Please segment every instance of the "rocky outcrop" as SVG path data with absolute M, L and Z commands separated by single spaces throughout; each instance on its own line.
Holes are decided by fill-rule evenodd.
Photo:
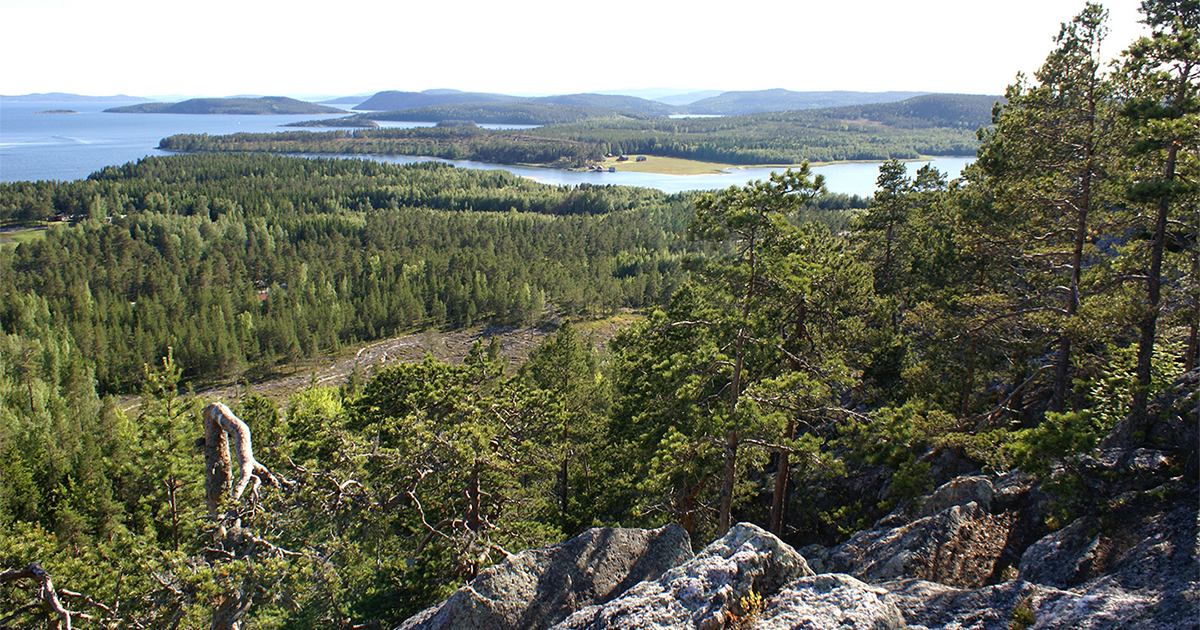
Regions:
M 787 585 L 766 607 L 759 620 L 753 620 L 750 626 L 756 630 L 778 630 L 835 628 L 839 630 L 890 630 L 905 627 L 905 619 L 885 589 L 870 586 L 850 576 L 841 574 L 824 574 L 800 578 Z
M 1014 628 L 1108 630 L 1120 628 L 1200 629 L 1200 494 L 1194 481 L 1177 477 L 1160 486 L 1114 498 L 1103 515 L 1086 515 L 1026 546 L 1018 562 L 1001 576 L 991 575 L 988 584 L 954 585 L 919 577 L 926 574 L 948 581 L 979 581 L 1001 545 L 1006 523 L 1025 522 L 1012 513 L 1044 502 L 1027 476 L 994 479 L 992 505 L 1002 514 L 990 514 L 977 503 L 982 482 L 960 479 L 940 495 L 948 504 L 942 511 L 894 527 L 880 526 L 831 549 L 814 548 L 810 560 L 755 525 L 741 524 L 689 560 L 674 544 L 666 555 L 681 564 L 635 585 L 631 567 L 644 561 L 645 552 L 626 553 L 616 548 L 628 544 L 647 550 L 655 537 L 687 539 L 674 528 L 639 533 L 635 530 L 592 530 L 562 545 L 524 553 L 486 572 L 446 602 L 405 623 L 404 628 L 531 628 L 559 630 L 738 630 L 905 629 L 1010 630 Z M 827 572 L 844 566 L 847 573 Z
M 559 630 L 708 630 L 935 629 L 978 630 L 1051 629 L 1115 630 L 1119 628 L 1200 629 L 1200 487 L 1188 471 L 1195 454 L 1163 444 L 1109 442 L 1107 447 L 1077 458 L 1042 480 L 1021 472 L 993 478 L 976 475 L 957 478 L 834 547 L 808 546 L 799 552 L 754 525 L 740 523 L 689 561 L 684 553 L 659 575 L 647 570 L 639 584 L 630 567 L 641 560 L 621 559 L 600 581 L 592 574 L 610 558 L 625 558 L 622 551 L 576 539 L 558 546 L 561 561 L 537 561 L 539 552 L 528 552 L 492 569 L 443 604 L 406 623 L 404 628 L 531 628 Z M 619 546 L 628 540 L 605 533 Z
M 1029 546 L 1022 559 L 1019 578 L 972 590 L 919 580 L 898 580 L 874 585 L 887 591 L 888 597 L 916 627 L 952 627 L 967 630 L 1008 630 L 1014 627 L 1107 630 L 1126 628 L 1157 630 L 1200 628 L 1200 541 L 1197 508 L 1199 498 L 1195 486 L 1177 482 L 1161 491 L 1145 495 L 1115 510 L 1114 520 L 1085 517 Z
M 754 611 L 747 610 L 752 593 L 765 601 L 797 577 L 814 575 L 804 558 L 776 537 L 752 524 L 742 523 L 731 528 L 725 536 L 711 544 L 690 561 L 667 572 L 658 580 L 639 584 L 619 598 L 605 605 L 588 607 L 573 614 L 553 630 L 630 630 L 644 628 L 660 630 L 717 630 Z
M 933 494 L 923 500 L 916 512 L 917 519 L 934 515 L 952 507 L 975 503 L 984 511 L 990 511 L 994 490 L 991 480 L 983 476 L 964 476 L 952 480 L 938 488 Z
M 997 560 L 1006 546 L 1013 519 L 1007 515 L 992 515 L 972 500 L 964 505 L 952 505 L 937 513 L 897 527 L 881 527 L 860 532 L 841 545 L 828 549 L 817 546 L 806 547 L 802 550 L 816 571 L 850 574 L 868 582 L 882 581 L 908 577 L 932 581 L 954 586 L 974 587 L 984 584 L 995 572 Z
M 652 580 L 693 557 L 688 534 L 676 524 L 654 530 L 595 528 L 561 544 L 520 553 L 486 570 L 442 603 L 411 618 L 398 628 L 404 630 L 540 630 L 551 626 L 580 608 L 606 602 L 644 580 Z

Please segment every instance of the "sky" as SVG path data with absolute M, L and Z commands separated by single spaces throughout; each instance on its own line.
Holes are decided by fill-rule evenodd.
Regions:
M 1083 0 L 739 0 L 734 2 L 515 0 L 357 0 L 350 3 L 255 0 L 0 0 L 0 95 L 56 91 L 97 96 L 123 93 L 136 96 L 349 95 L 389 90 L 416 91 L 438 88 L 534 95 L 653 88 L 710 90 L 897 91 L 1001 94 L 1020 70 L 1030 75 L 1045 58 L 1061 25 L 1084 8 Z M 1105 56 L 1114 57 L 1145 30 L 1136 11 L 1140 0 L 1111 0 Z

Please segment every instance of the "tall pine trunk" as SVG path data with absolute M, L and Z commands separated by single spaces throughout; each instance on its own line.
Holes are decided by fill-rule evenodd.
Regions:
M 1143 430 L 1148 420 L 1146 416 L 1148 396 L 1151 384 L 1153 351 L 1157 333 L 1157 323 L 1161 304 L 1162 262 L 1170 204 L 1169 196 L 1163 195 L 1159 200 L 1154 231 L 1151 244 L 1151 257 L 1146 282 L 1146 298 L 1145 309 L 1138 326 L 1139 332 L 1139 341 L 1136 372 L 1137 380 L 1133 396 L 1132 412 L 1135 417 L 1136 426 Z M 1174 142 L 1170 145 L 1162 179 L 1168 182 L 1174 181 L 1178 146 Z

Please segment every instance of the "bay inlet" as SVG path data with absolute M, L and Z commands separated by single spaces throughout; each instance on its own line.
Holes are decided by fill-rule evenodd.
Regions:
M 317 118 L 321 116 L 138 114 L 103 113 L 104 109 L 119 103 L 27 103 L 13 102 L 0 104 L 0 181 L 79 180 L 105 167 L 123 164 L 149 156 L 170 154 L 156 148 L 161 138 L 183 133 L 221 135 L 243 132 L 256 133 L 299 130 L 328 131 L 324 128 L 280 127 L 285 124 Z M 670 175 L 628 172 L 586 172 L 449 160 L 458 167 L 508 171 L 549 185 L 610 184 L 646 187 L 673 193 L 694 190 L 722 189 L 769 177 L 770 172 L 781 168 L 736 168 L 713 174 L 693 175 Z M 825 175 L 828 191 L 866 197 L 873 193 L 880 162 L 826 164 L 812 168 L 814 173 Z M 928 162 L 953 179 L 974 157 L 939 157 L 926 161 L 914 161 L 909 164 L 909 174 Z M 406 156 L 354 156 L 389 163 L 407 163 L 436 160 L 433 158 Z M 79 113 L 68 116 L 37 115 L 39 111 L 68 109 Z M 386 126 L 425 126 L 429 123 L 390 123 Z

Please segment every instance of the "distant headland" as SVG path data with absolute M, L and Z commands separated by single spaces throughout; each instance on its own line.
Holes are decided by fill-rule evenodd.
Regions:
M 215 114 L 228 115 L 287 115 L 330 114 L 345 113 L 345 110 L 306 102 L 286 97 L 261 97 L 259 98 L 203 98 L 191 99 L 176 103 L 165 103 L 153 102 L 105 109 L 104 112 L 121 113 Z

